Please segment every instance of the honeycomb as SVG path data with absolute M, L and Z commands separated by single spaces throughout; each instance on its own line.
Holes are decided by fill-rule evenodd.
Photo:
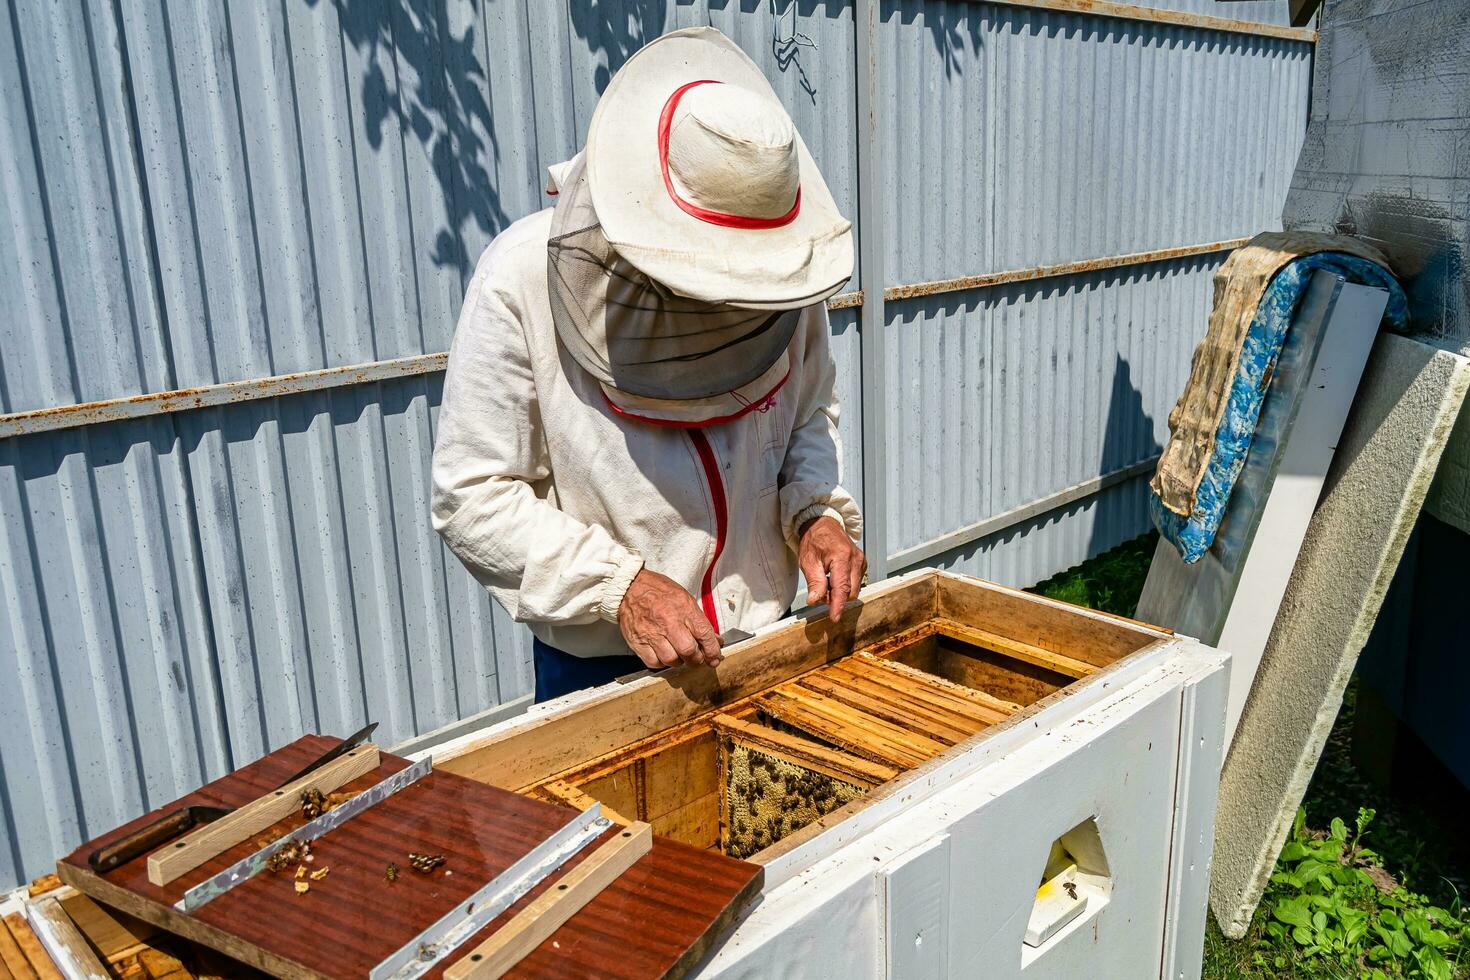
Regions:
M 735 858 L 747 858 L 864 794 L 864 788 L 810 769 L 732 738 L 723 738 L 722 745 L 723 769 L 721 839 L 722 850 Z

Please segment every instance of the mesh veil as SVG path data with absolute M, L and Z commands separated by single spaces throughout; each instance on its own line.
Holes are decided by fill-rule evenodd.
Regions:
M 701 302 L 679 296 L 646 276 L 616 252 L 605 238 L 592 205 L 583 167 L 580 162 L 561 185 L 548 244 L 548 291 L 557 334 L 573 359 L 599 381 L 630 394 L 663 399 L 698 399 L 724 394 L 759 377 L 784 352 L 796 328 L 800 310 L 764 310 Z

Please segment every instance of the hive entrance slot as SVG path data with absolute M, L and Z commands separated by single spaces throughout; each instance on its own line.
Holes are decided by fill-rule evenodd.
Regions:
M 1112 883 L 1107 857 L 1095 818 L 1089 818 L 1060 836 L 1051 845 L 1029 918 L 1024 940 L 1023 965 L 1052 946 L 1054 939 L 1075 922 L 1096 915 L 1111 897 Z

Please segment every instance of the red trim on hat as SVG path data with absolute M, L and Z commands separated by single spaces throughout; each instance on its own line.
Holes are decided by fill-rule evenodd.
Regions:
M 784 215 L 774 218 L 763 218 L 724 213 L 703 208 L 684 199 L 675 188 L 668 166 L 668 150 L 670 133 L 674 111 L 682 97 L 689 89 L 705 84 L 722 84 L 716 79 L 702 79 L 687 83 L 675 89 L 666 102 L 660 116 L 658 132 L 658 149 L 664 183 L 668 194 L 680 209 L 699 220 L 718 225 L 749 230 L 761 230 L 782 227 L 792 222 L 799 213 L 801 201 L 801 190 L 798 186 L 794 202 L 790 210 Z
M 620 408 L 610 399 L 605 391 L 602 392 L 606 404 L 618 416 L 657 426 L 686 429 L 701 428 L 726 423 L 740 418 L 752 411 L 772 404 L 776 394 L 790 377 L 790 368 L 766 395 L 745 405 L 737 412 L 700 421 L 688 421 L 661 419 L 645 416 Z

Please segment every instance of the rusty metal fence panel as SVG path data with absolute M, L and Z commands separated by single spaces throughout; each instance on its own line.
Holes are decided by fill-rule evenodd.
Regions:
M 941 563 L 1025 585 L 1143 528 L 1139 479 L 1203 323 L 1216 244 L 1275 224 L 1303 125 L 1312 36 L 1283 29 L 1285 4 L 1178 0 L 1083 15 L 1072 0 L 1009 2 L 532 0 L 128 0 L 91 4 L 10 0 L 0 47 L 0 199 L 12 224 L 0 253 L 0 749 L 0 886 L 45 872 L 59 852 L 307 731 L 345 732 L 374 717 L 387 744 L 528 696 L 529 640 L 444 551 L 428 526 L 429 467 L 444 359 L 466 279 L 479 252 L 508 223 L 543 206 L 543 168 L 574 153 L 605 80 L 644 42 L 674 27 L 714 23 L 765 68 L 859 232 L 860 268 L 832 313 L 849 481 L 865 501 L 877 565 Z

